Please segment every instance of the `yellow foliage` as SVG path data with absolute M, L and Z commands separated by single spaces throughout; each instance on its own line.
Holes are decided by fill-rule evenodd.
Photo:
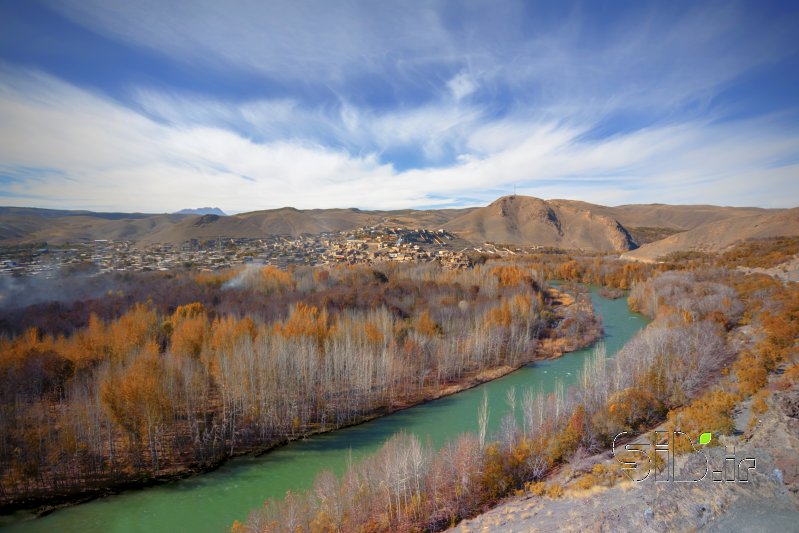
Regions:
M 564 490 L 562 485 L 558 483 L 552 483 L 547 485 L 546 492 L 546 496 L 551 499 L 557 499 L 563 496 Z
M 536 496 L 542 496 L 545 492 L 546 488 L 546 484 L 542 480 L 537 482 L 529 482 L 525 484 L 525 488 L 531 495 Z
M 575 483 L 575 488 L 579 490 L 587 490 L 598 484 L 599 480 L 597 477 L 589 473 L 579 478 Z
M 764 390 L 761 390 L 753 396 L 752 410 L 755 414 L 760 415 L 764 413 L 768 410 L 768 406 L 765 401 L 768 396 L 768 391 Z

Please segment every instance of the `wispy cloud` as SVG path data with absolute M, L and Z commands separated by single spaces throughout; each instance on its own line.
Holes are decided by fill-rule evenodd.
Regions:
M 23 194 L 48 199 L 47 206 L 170 211 L 188 205 L 211 203 L 232 211 L 289 205 L 304 207 L 350 206 L 396 208 L 447 203 L 443 198 L 470 196 L 484 202 L 493 199 L 484 192 L 518 185 L 521 192 L 545 196 L 574 197 L 603 202 L 656 201 L 699 202 L 711 197 L 722 203 L 740 203 L 743 198 L 765 205 L 782 205 L 797 197 L 796 162 L 774 167 L 799 151 L 799 137 L 780 131 L 775 117 L 724 126 L 698 122 L 653 128 L 595 141 L 580 140 L 586 128 L 545 122 L 509 123 L 468 119 L 475 129 L 452 144 L 475 149 L 448 166 L 399 170 L 381 161 L 376 151 L 353 155 L 346 149 L 336 150 L 309 139 L 272 139 L 259 143 L 225 127 L 201 124 L 194 120 L 162 122 L 141 115 L 121 105 L 40 74 L 28 75 L 0 89 L 0 156 L 7 164 L 6 175 L 15 175 L 14 168 L 25 168 L 26 177 L 0 185 L 0 196 L 9 200 Z M 382 131 L 386 118 L 367 115 L 357 120 L 365 131 Z M 60 173 L 42 171 L 35 180 L 29 177 L 34 167 L 62 169 Z M 645 199 L 632 184 L 645 184 Z M 497 145 L 489 140 L 506 135 Z M 404 139 L 400 131 L 393 139 Z
M 113 42 L 168 58 L 175 67 L 248 89 L 241 92 L 157 81 L 159 72 L 138 72 L 121 92 L 82 82 L 79 73 L 49 72 L 47 67 L 6 62 L 0 69 L 0 202 L 18 204 L 24 197 L 41 206 L 123 210 L 170 211 L 193 205 L 217 205 L 230 212 L 279 206 L 397 208 L 487 202 L 516 186 L 520 193 L 609 203 L 652 202 L 791 205 L 799 195 L 799 125 L 796 102 L 778 104 L 746 83 L 783 62 L 795 65 L 798 48 L 789 30 L 797 16 L 766 16 L 741 4 L 665 6 L 638 2 L 615 14 L 593 9 L 591 4 L 568 6 L 509 1 L 498 4 L 347 2 L 239 2 L 233 6 L 216 2 L 120 3 L 64 0 L 50 6 L 71 21 Z

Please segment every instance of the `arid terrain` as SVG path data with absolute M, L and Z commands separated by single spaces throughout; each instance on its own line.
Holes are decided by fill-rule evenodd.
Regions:
M 0 243 L 46 242 L 54 244 L 91 241 L 100 239 L 129 241 L 142 244 L 179 244 L 193 239 L 291 237 L 374 227 L 396 227 L 433 230 L 445 229 L 478 247 L 488 243 L 526 247 L 553 247 L 578 250 L 625 253 L 624 257 L 639 260 L 655 260 L 674 252 L 693 251 L 718 251 L 746 239 L 799 235 L 799 209 L 788 210 L 700 205 L 671 205 L 657 204 L 610 207 L 569 200 L 542 200 L 531 196 L 504 196 L 484 207 L 456 209 L 380 211 L 353 209 L 323 209 L 301 210 L 290 207 L 249 212 L 230 216 L 179 214 L 104 213 L 9 207 L 0 207 Z

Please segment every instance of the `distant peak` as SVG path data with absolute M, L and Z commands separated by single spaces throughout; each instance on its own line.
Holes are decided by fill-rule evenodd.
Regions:
M 187 209 L 182 209 L 174 214 L 200 215 L 208 215 L 227 216 L 226 213 L 217 207 L 199 207 L 201 208 Z

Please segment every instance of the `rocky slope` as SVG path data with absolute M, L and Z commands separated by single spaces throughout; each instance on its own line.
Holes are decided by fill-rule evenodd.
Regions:
M 643 482 L 623 481 L 611 487 L 603 486 L 581 491 L 567 487 L 565 494 L 560 500 L 528 495 L 511 499 L 486 513 L 458 525 L 454 530 L 462 533 L 480 531 L 525 533 L 565 531 L 594 532 L 635 531 L 650 532 L 689 531 L 723 531 L 780 532 L 799 531 L 799 384 L 795 384 L 791 390 L 775 392 L 768 401 L 769 409 L 752 430 L 747 430 L 750 406 L 744 405 L 737 419 L 737 436 L 723 437 L 722 444 L 734 449 L 736 462 L 748 457 L 755 458 L 755 469 L 745 483 L 712 481 L 712 469 L 722 469 L 727 452 L 723 446 L 704 448 L 708 461 L 698 454 L 679 455 L 675 462 L 675 479 L 698 479 L 708 463 L 711 467 L 706 477 L 697 483 L 655 482 L 653 476 Z M 559 481 L 566 482 L 570 471 L 590 470 L 594 464 L 611 464 L 614 459 L 607 453 L 570 465 L 559 474 Z
M 616 219 L 584 208 L 577 203 L 551 202 L 532 197 L 514 195 L 503 197 L 485 207 L 476 209 L 447 223 L 444 228 L 474 243 L 489 242 L 525 245 L 532 245 L 600 251 L 626 251 L 637 247 L 628 231 Z
M 673 252 L 688 251 L 713 252 L 722 250 L 736 243 L 749 239 L 783 236 L 799 236 L 799 208 L 794 208 L 761 214 L 729 218 L 701 225 L 691 230 L 676 234 L 643 246 L 638 249 L 622 255 L 626 258 L 649 261 L 656 260 Z

